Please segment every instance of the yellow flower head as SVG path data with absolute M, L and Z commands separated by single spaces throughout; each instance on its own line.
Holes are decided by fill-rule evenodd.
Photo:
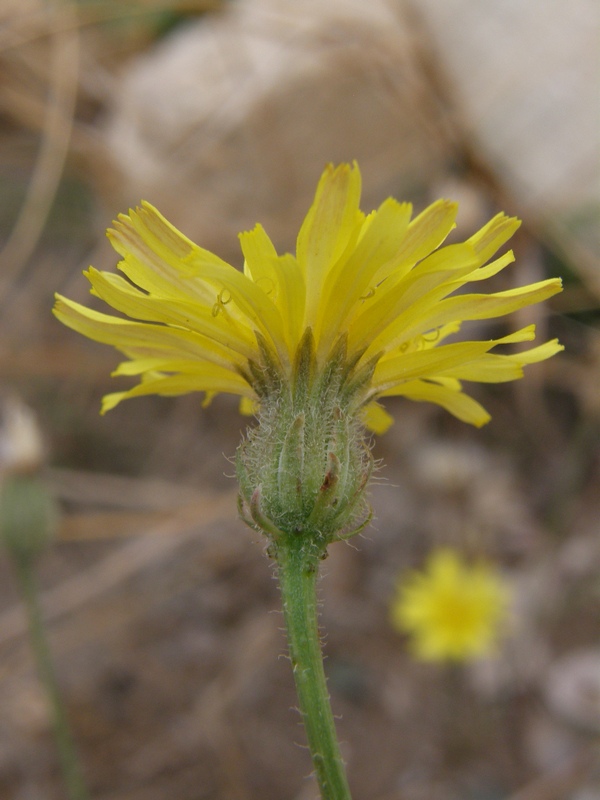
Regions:
M 508 590 L 494 567 L 485 563 L 467 564 L 451 549 L 439 549 L 431 555 L 423 571 L 415 571 L 401 578 L 396 596 L 391 607 L 391 621 L 399 631 L 412 635 L 411 647 L 417 658 L 430 661 L 465 661 L 490 653 L 493 649 L 508 610 Z
M 367 216 L 359 208 L 361 181 L 358 165 L 327 166 L 297 238 L 296 254 L 279 255 L 261 225 L 239 236 L 245 260 L 243 273 L 185 237 L 147 203 L 119 218 L 107 235 L 122 258 L 118 266 L 123 276 L 90 268 L 86 273 L 94 294 L 130 319 L 100 313 L 58 295 L 54 314 L 66 325 L 95 340 L 114 346 L 127 356 L 113 374 L 141 377 L 138 385 L 104 397 L 103 412 L 127 398 L 149 394 L 174 395 L 201 390 L 209 401 L 215 393 L 227 392 L 242 396 L 242 411 L 257 408 L 274 386 L 292 385 L 302 349 L 310 354 L 312 374 L 321 376 L 333 359 L 345 363 L 347 391 L 361 387 L 355 405 L 361 408 L 365 423 L 378 433 L 386 429 L 392 420 L 375 400 L 396 395 L 440 405 L 460 419 L 478 426 L 488 421 L 489 413 L 463 391 L 461 381 L 501 382 L 521 378 L 523 365 L 546 359 L 562 349 L 556 340 L 513 354 L 497 354 L 496 347 L 534 339 L 533 324 L 499 339 L 446 343 L 447 337 L 457 332 L 464 321 L 500 317 L 559 293 L 561 281 L 554 279 L 491 294 L 461 292 L 463 286 L 491 278 L 514 260 L 510 251 L 487 263 L 517 229 L 519 221 L 499 214 L 464 243 L 441 246 L 456 222 L 457 205 L 442 199 L 411 220 L 412 206 L 389 198 Z

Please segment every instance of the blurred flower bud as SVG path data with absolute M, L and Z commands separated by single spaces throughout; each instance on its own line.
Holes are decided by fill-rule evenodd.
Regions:
M 56 502 L 39 474 L 44 460 L 44 449 L 40 431 L 32 411 L 15 397 L 6 397 L 0 404 L 0 539 L 14 558 L 30 560 L 43 550 L 53 538 L 58 517 Z
M 0 477 L 9 474 L 24 474 L 37 472 L 44 460 L 44 448 L 40 431 L 33 413 L 28 407 L 15 397 L 4 397 L 0 403 Z
M 0 539 L 15 558 L 28 560 L 39 554 L 53 539 L 58 519 L 57 504 L 42 479 L 36 475 L 12 473 L 6 476 L 0 486 Z

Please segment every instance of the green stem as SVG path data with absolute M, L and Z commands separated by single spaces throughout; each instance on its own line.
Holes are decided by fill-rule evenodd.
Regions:
M 327 689 L 321 650 L 317 614 L 316 585 L 320 560 L 319 553 L 309 549 L 306 540 L 298 534 L 291 534 L 278 543 L 277 552 L 278 570 L 289 650 L 298 697 L 316 777 L 323 800 L 352 800 L 339 747 Z
M 58 749 L 63 776 L 70 800 L 88 800 L 89 795 L 82 774 L 73 740 L 61 698 L 50 651 L 46 637 L 32 561 L 30 558 L 16 556 L 14 561 L 27 613 L 31 643 L 34 653 L 40 678 L 45 688 L 49 700 L 55 737 Z

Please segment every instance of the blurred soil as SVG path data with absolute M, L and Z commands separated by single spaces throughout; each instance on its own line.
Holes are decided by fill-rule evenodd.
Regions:
M 100 418 L 101 395 L 114 390 L 117 354 L 61 328 L 49 314 L 54 290 L 83 301 L 87 293 L 80 271 L 90 263 L 111 270 L 116 260 L 102 238 L 125 193 L 119 166 L 106 155 L 106 121 L 120 104 L 112 99 L 127 65 L 179 30 L 204 19 L 200 3 L 144 4 L 41 5 L 33 0 L 0 13 L 0 235 L 5 247 L 0 282 L 0 373 L 3 391 L 21 398 L 36 412 L 48 446 L 47 482 L 59 498 L 63 514 L 59 539 L 39 564 L 40 583 L 58 675 L 93 797 L 99 800 L 305 800 L 316 796 L 287 659 L 277 587 L 263 542 L 237 518 L 232 458 L 247 422 L 237 414 L 237 402 L 222 395 L 203 410 L 197 397 L 137 399 Z M 558 335 L 567 348 L 563 355 L 529 369 L 525 382 L 474 389 L 494 419 L 483 431 L 473 431 L 434 408 L 406 402 L 389 403 L 397 423 L 373 445 L 381 466 L 371 492 L 375 521 L 358 539 L 331 548 L 320 585 L 326 668 L 355 800 L 597 800 L 600 796 L 600 540 L 599 297 L 592 208 L 576 208 L 579 228 L 534 207 L 513 244 L 518 258 L 510 279 L 517 285 L 555 274 L 565 275 L 567 291 L 536 314 L 541 340 Z M 401 572 L 421 564 L 432 545 L 446 544 L 496 560 L 514 589 L 514 614 L 496 658 L 467 667 L 416 664 L 388 620 L 389 602 Z M 374 206 L 392 192 L 422 206 L 443 190 L 463 201 L 458 234 L 466 236 L 500 206 L 513 213 L 520 204 L 456 115 L 435 72 L 435 52 L 424 37 L 420 26 L 412 68 L 427 90 L 424 135 L 435 118 L 444 134 L 420 150 L 430 168 L 418 185 L 397 156 L 392 180 L 384 175 L 375 152 L 367 190 Z M 0 572 L 0 797 L 12 800 L 60 800 L 64 797 L 45 699 L 37 679 L 9 560 L 1 559 Z M 277 186 L 290 191 L 290 214 L 277 235 L 291 249 L 290 231 L 308 200 L 283 169 Z M 228 238 L 219 254 L 229 257 L 238 216 L 233 213 L 210 239 Z M 328 156 L 316 147 L 307 168 L 317 175 Z M 49 58 L 57 69 L 52 97 L 60 110 L 48 103 Z M 235 197 L 224 187 L 219 209 L 235 208 Z M 54 49 L 76 61 L 61 68 Z

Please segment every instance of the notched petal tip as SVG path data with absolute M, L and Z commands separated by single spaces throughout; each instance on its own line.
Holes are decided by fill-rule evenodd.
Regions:
M 104 416 L 107 412 L 115 408 L 126 396 L 128 392 L 117 392 L 108 394 L 103 397 L 101 403 L 100 415 Z

